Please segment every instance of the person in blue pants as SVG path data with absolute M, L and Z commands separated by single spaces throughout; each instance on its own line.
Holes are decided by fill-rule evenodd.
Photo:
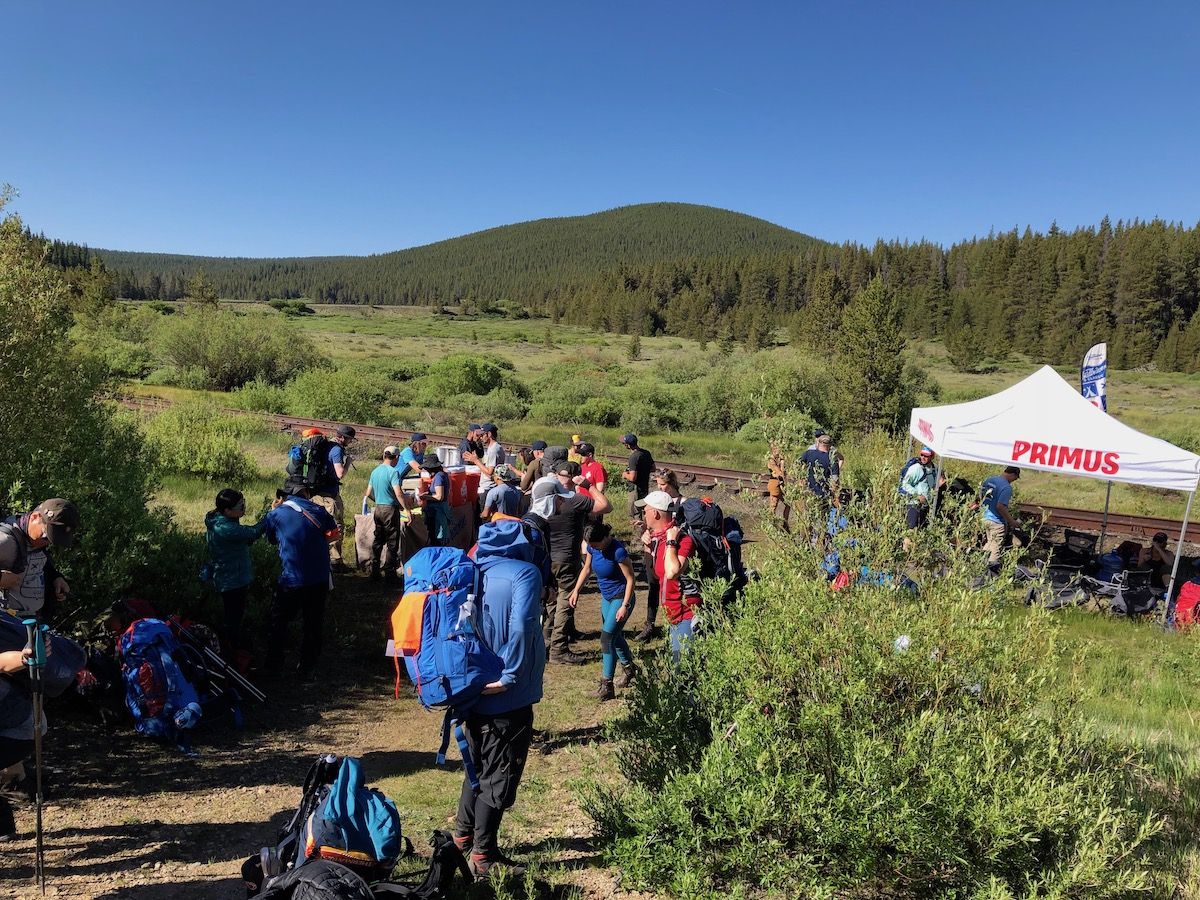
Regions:
M 601 592 L 603 674 L 595 695 L 603 701 L 615 698 L 614 686 L 623 688 L 629 685 L 636 674 L 630 649 L 624 635 L 624 627 L 635 606 L 634 592 L 635 584 L 632 563 L 622 542 L 613 536 L 610 527 L 604 523 L 594 524 L 583 546 L 583 568 L 568 602 L 572 608 L 576 606 L 579 594 L 591 574 L 595 574 Z M 621 665 L 621 675 L 614 680 L 618 659 Z

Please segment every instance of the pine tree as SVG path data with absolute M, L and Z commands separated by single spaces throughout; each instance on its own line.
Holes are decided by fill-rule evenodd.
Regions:
M 216 288 L 208 277 L 203 269 L 198 269 L 190 278 L 187 285 L 185 298 L 189 301 L 207 306 L 217 306 L 218 293 Z
M 629 343 L 626 356 L 629 361 L 638 361 L 641 357 L 641 345 L 640 336 L 635 333 L 632 337 Z
M 912 408 L 914 389 L 911 379 L 906 383 L 904 353 L 906 341 L 902 326 L 901 312 L 893 292 L 885 287 L 881 278 L 877 276 L 850 301 L 843 314 L 841 335 L 834 364 L 835 402 L 839 425 L 855 431 L 866 432 L 877 429 L 895 430 L 907 418 Z
M 794 336 L 800 346 L 819 351 L 827 351 L 836 345 L 838 332 L 842 323 L 842 287 L 837 275 L 832 270 L 824 270 L 811 282 L 811 291 L 808 302 L 793 321 L 795 325 Z

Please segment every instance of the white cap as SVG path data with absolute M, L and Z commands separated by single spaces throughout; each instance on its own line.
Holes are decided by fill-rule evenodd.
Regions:
M 654 491 L 647 494 L 647 496 L 636 501 L 635 505 L 639 507 L 649 507 L 664 512 L 672 512 L 675 506 L 675 499 L 669 494 L 664 491 Z
M 398 458 L 399 454 L 399 450 L 395 445 L 390 445 L 384 448 L 383 455 L 392 458 Z

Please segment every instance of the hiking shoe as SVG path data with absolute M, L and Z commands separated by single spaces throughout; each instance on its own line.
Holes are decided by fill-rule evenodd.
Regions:
M 637 673 L 633 664 L 621 663 L 620 670 L 613 683 L 618 688 L 624 689 L 630 686 L 635 679 Z
M 571 665 L 585 665 L 589 660 L 585 656 L 571 652 L 570 650 L 551 654 L 550 658 L 550 662 L 554 664 Z
M 490 859 L 484 856 L 471 853 L 468 865 L 476 881 L 485 881 L 493 877 L 493 873 L 509 878 L 522 878 L 528 869 L 526 865 L 499 854 Z
M 595 694 L 598 700 L 602 702 L 609 700 L 615 699 L 614 683 L 612 679 L 602 678 L 599 681 Z
M 351 569 L 342 561 L 338 561 L 331 564 L 331 571 L 335 574 L 347 574 L 351 572 Z
M 655 625 L 651 623 L 647 623 L 639 633 L 632 640 L 639 642 L 646 642 L 658 636 L 659 634 L 659 628 Z

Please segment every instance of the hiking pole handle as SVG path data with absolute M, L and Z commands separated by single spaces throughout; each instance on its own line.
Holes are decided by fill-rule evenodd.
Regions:
M 22 621 L 27 631 L 27 649 L 32 650 L 31 655 L 24 660 L 29 667 L 39 669 L 45 666 L 46 658 L 46 635 L 49 631 L 49 626 L 39 623 L 36 618 L 27 618 Z

